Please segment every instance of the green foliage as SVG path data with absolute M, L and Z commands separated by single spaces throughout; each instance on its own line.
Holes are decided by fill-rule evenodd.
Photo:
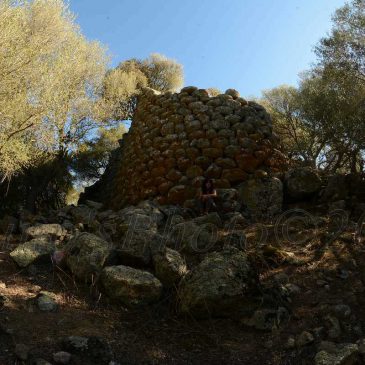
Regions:
M 331 171 L 363 171 L 363 158 L 365 150 L 365 2 L 361 0 L 354 0 L 337 10 L 333 19 L 333 28 L 330 34 L 321 40 L 316 49 L 319 63 L 308 72 L 304 74 L 298 88 L 284 86 L 263 92 L 263 102 L 272 114 L 275 130 L 282 137 L 284 148 L 291 157 L 295 157 L 307 164 L 313 165 Z
M 165 92 L 170 91 L 174 92 L 181 88 L 183 84 L 183 69 L 182 65 L 176 62 L 175 60 L 167 58 L 166 56 L 156 53 L 150 55 L 150 57 L 140 62 L 140 68 L 143 73 L 146 77 L 148 82 L 148 86 L 158 91 Z
M 365 82 L 365 4 L 364 0 L 353 0 L 337 10 L 333 18 L 333 27 L 330 34 L 322 39 L 316 48 L 316 52 L 319 58 L 320 63 L 322 67 L 333 69 L 336 73 L 341 72 L 343 76 L 353 76 Z
M 324 69 L 314 71 L 311 76 L 302 81 L 300 92 L 302 103 L 303 116 L 312 124 L 315 131 L 320 138 L 321 153 L 317 162 L 320 166 L 333 171 L 340 169 L 346 171 L 350 171 L 355 172 L 363 169 L 361 156 L 364 150 L 365 132 L 364 85 L 356 78 L 351 75 L 347 75 L 347 77 L 341 77 L 337 74 Z
M 90 130 L 96 107 L 95 99 L 100 93 L 107 60 L 104 49 L 97 43 L 87 41 L 74 21 L 74 16 L 62 0 L 0 1 L 0 127 L 0 174 L 3 179 L 8 178 L 37 163 L 42 163 L 43 152 L 56 153 L 68 149 Z
M 295 88 L 287 85 L 283 85 L 270 90 L 263 91 L 263 98 L 261 102 L 272 116 L 274 131 L 280 136 L 284 151 L 290 158 L 304 161 L 307 164 L 312 165 L 318 155 L 319 151 L 314 148 L 316 137 L 315 131 L 305 121 L 302 115 L 300 92 Z
M 126 120 L 132 118 L 135 109 L 137 97 L 140 91 L 144 87 L 149 87 L 161 92 L 174 91 L 178 90 L 183 84 L 183 70 L 182 65 L 173 60 L 159 54 L 153 54 L 145 60 L 131 59 L 120 63 L 116 68 L 108 72 L 104 81 L 103 98 L 100 109 L 104 112 L 101 119 L 108 120 Z
M 110 153 L 119 146 L 118 140 L 122 138 L 124 133 L 126 133 L 126 128 L 122 123 L 117 126 L 112 128 L 101 128 L 99 129 L 96 137 L 81 144 L 73 157 L 71 164 L 71 168 L 79 181 L 86 182 L 94 181 L 100 177 L 109 162 Z
M 56 209 L 64 205 L 66 201 L 66 192 L 71 189 L 73 180 L 68 170 L 68 161 L 62 156 L 47 155 L 45 153 L 42 157 L 42 163 L 34 164 L 24 169 L 24 172 L 13 177 L 10 183 L 5 183 L 0 185 L 0 212 L 13 212 L 22 207 L 32 212 L 52 209 Z

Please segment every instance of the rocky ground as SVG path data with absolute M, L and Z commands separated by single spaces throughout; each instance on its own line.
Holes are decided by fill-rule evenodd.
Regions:
M 23 213 L 18 220 L 6 216 L 2 221 L 2 230 L 12 224 L 16 229 L 14 233 L 3 235 L 0 257 L 0 364 L 267 364 L 360 364 L 365 362 L 364 301 L 365 255 L 358 217 L 346 218 L 346 211 L 338 210 L 329 213 L 316 208 L 307 213 L 297 209 L 264 223 L 256 224 L 240 213 L 194 217 L 181 208 L 170 214 L 169 208 L 159 208 L 148 202 L 117 212 L 103 211 L 99 205 L 91 202 L 88 206 L 69 207 L 57 212 L 50 212 L 47 218 Z M 192 239 L 197 228 L 200 232 L 197 239 Z

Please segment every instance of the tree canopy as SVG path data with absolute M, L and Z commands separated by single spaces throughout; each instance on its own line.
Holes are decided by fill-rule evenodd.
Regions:
M 107 64 L 106 52 L 99 43 L 87 41 L 74 21 L 74 16 L 62 0 L 44 0 L 20 1 L 0 0 L 0 7 L 0 135 L 0 173 L 4 179 L 33 164 L 42 152 L 65 149 L 65 146 L 85 136 L 95 112 L 95 99 L 100 92 Z
M 182 87 L 184 78 L 183 73 L 183 67 L 178 62 L 163 55 L 155 53 L 150 55 L 147 59 L 140 60 L 138 59 L 132 59 L 122 62 L 114 69 L 109 71 L 106 76 L 104 82 L 103 102 L 104 118 L 111 118 L 117 120 L 124 120 L 132 118 L 136 103 L 136 98 L 142 87 L 149 87 L 161 92 L 176 91 Z
M 272 114 L 276 132 L 282 137 L 284 149 L 291 156 L 306 164 L 319 167 L 331 171 L 363 171 L 363 160 L 365 148 L 365 2 L 361 0 L 354 0 L 336 11 L 333 20 L 333 27 L 331 33 L 320 41 L 316 48 L 318 62 L 311 69 L 303 74 L 298 87 L 283 86 L 263 92 L 263 102 Z

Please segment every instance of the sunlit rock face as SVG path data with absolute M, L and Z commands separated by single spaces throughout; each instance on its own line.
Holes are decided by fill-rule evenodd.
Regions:
M 184 88 L 178 93 L 169 93 L 161 94 L 151 89 L 145 88 L 138 99 L 135 115 L 129 131 L 123 138 L 119 151 L 112 158 L 111 165 L 99 183 L 87 191 L 86 196 L 95 200 L 101 200 L 110 207 L 116 209 L 148 199 L 156 199 L 159 204 L 182 204 L 196 195 L 196 191 L 205 177 L 213 178 L 216 187 L 226 189 L 234 187 L 251 178 L 265 178 L 268 174 L 279 171 L 282 161 L 280 154 L 275 148 L 277 139 L 272 130 L 271 117 L 261 105 L 241 98 L 236 90 L 230 89 L 224 94 L 210 97 L 206 90 L 190 86 Z

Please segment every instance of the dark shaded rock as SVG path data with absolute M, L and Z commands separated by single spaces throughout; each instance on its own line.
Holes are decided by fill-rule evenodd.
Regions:
M 80 279 L 85 279 L 89 280 L 93 274 L 99 274 L 112 250 L 112 246 L 106 241 L 95 235 L 86 232 L 79 234 L 69 241 L 65 248 L 66 256 L 66 264 L 74 275 Z
M 240 200 L 247 208 L 251 216 L 255 219 L 270 218 L 280 213 L 282 209 L 283 197 L 283 187 L 281 181 L 276 178 L 265 178 L 263 179 L 251 179 L 239 186 L 239 192 Z
M 107 365 L 113 360 L 114 356 L 110 346 L 105 340 L 99 337 L 91 336 L 89 337 L 71 336 L 64 339 L 61 344 L 62 350 L 66 351 L 72 354 L 74 364 L 79 362 L 76 361 L 82 361 L 78 363 L 88 363 L 86 359 L 90 361 L 91 359 L 93 364 Z
M 284 321 L 288 319 L 289 315 L 288 311 L 283 307 L 279 307 L 278 309 L 266 308 L 261 308 L 255 311 L 252 317 L 246 320 L 243 320 L 242 323 L 247 326 L 253 327 L 258 330 L 271 331 L 278 328 Z
M 19 245 L 9 254 L 15 262 L 21 267 L 25 267 L 27 266 L 45 259 L 50 259 L 52 255 L 56 248 L 55 243 L 44 237 L 40 237 L 32 240 Z
M 137 306 L 155 302 L 160 298 L 162 291 L 162 283 L 150 273 L 146 271 L 138 270 L 130 267 L 119 265 L 121 266 L 110 266 L 103 269 L 101 276 L 101 283 L 107 295 L 112 298 L 128 306 Z
M 168 288 L 172 287 L 178 283 L 181 279 L 187 272 L 187 267 L 185 262 L 180 253 L 170 248 L 166 248 L 165 252 L 158 253 L 153 256 L 153 261 L 155 270 L 155 274 L 157 278 L 161 281 L 164 286 Z
M 307 167 L 303 167 L 290 170 L 285 174 L 285 190 L 287 194 L 289 199 L 294 200 L 298 200 L 314 196 L 317 192 L 318 193 L 321 187 L 321 179 L 317 171 Z
M 228 316 L 239 313 L 252 313 L 258 307 L 257 299 L 259 284 L 257 276 L 244 253 L 232 247 L 228 247 L 221 252 L 208 254 L 203 261 L 184 277 L 181 283 L 179 290 L 180 308 L 182 313 L 189 314 L 195 317 L 224 316 Z

